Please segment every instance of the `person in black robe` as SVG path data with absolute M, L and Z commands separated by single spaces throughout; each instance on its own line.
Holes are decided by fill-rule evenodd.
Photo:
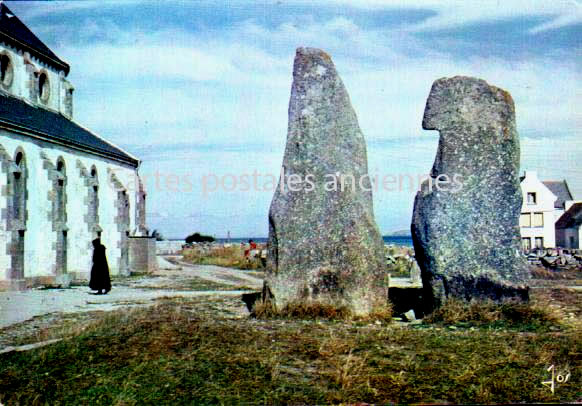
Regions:
M 102 245 L 99 238 L 92 241 L 93 247 L 93 256 L 89 287 L 93 290 L 97 290 L 97 294 L 107 294 L 111 289 L 111 284 L 108 265 L 105 252 L 107 248 L 103 245 Z

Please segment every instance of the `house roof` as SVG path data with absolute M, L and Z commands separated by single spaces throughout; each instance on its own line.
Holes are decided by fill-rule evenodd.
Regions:
M 139 160 L 76 123 L 68 119 L 59 113 L 31 105 L 20 99 L 0 93 L 0 128 L 4 128 L 46 141 L 126 163 L 134 167 L 138 166 Z
M 569 228 L 576 227 L 582 224 L 582 203 L 575 203 L 559 218 L 555 225 L 559 229 Z
M 565 201 L 569 200 L 573 200 L 572 194 L 571 194 L 568 186 L 565 180 L 561 181 L 541 181 L 553 194 L 557 196 L 557 198 L 554 204 L 554 207 L 564 209 L 565 205 Z
M 32 55 L 58 70 L 62 70 L 68 75 L 70 66 L 53 53 L 43 42 L 30 31 L 23 22 L 16 17 L 4 3 L 0 3 L 0 39 L 16 47 L 28 52 Z

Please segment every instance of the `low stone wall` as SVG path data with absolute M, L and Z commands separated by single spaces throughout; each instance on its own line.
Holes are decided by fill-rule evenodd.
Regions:
M 527 258 L 530 264 L 543 266 L 547 268 L 555 269 L 559 268 L 564 269 L 582 269 L 582 250 L 553 248 L 537 250 L 527 253 Z
M 185 241 L 169 241 L 158 241 L 155 243 L 156 247 L 156 251 L 158 255 L 177 255 L 181 253 L 182 247 L 185 243 Z

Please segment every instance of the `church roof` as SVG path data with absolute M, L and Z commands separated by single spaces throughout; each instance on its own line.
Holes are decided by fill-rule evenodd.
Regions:
M 59 58 L 37 37 L 27 28 L 25 24 L 16 17 L 8 8 L 4 3 L 0 3 L 0 39 L 16 47 L 28 52 L 32 55 L 58 70 L 63 70 L 67 75 L 71 67 Z
M 582 203 L 575 203 L 560 217 L 556 223 L 555 227 L 559 229 L 572 228 L 576 227 L 582 224 Z
M 126 163 L 134 167 L 138 166 L 139 160 L 117 147 L 104 140 L 75 122 L 68 119 L 59 113 L 39 107 L 35 107 L 20 99 L 0 93 L 0 128 L 4 128 L 50 142 Z
M 568 186 L 565 180 L 561 181 L 541 181 L 553 194 L 557 196 L 557 198 L 554 204 L 554 207 L 564 209 L 565 205 L 565 201 L 570 200 L 574 200 L 571 194 Z

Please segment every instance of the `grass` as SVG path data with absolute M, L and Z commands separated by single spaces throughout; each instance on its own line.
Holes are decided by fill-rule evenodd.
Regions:
M 528 306 L 447 303 L 443 311 L 420 325 L 380 324 L 350 320 L 241 319 L 235 320 L 206 312 L 207 303 L 181 300 L 176 302 L 166 302 L 150 308 L 111 312 L 100 316 L 92 324 L 73 332 L 70 338 L 53 345 L 23 353 L 0 354 L 0 402 L 7 404 L 102 404 L 124 405 L 145 404 L 319 404 L 364 402 L 373 403 L 445 403 L 570 402 L 582 398 L 580 372 L 582 347 L 580 330 L 555 318 L 550 310 L 544 311 L 542 302 Z M 558 385 L 553 395 L 541 382 L 550 378 L 546 368 L 553 364 L 560 371 L 572 371 L 569 381 Z M 526 327 L 546 323 L 556 330 Z M 570 306 L 573 299 L 570 292 L 565 298 Z M 468 320 L 475 321 L 474 325 L 461 325 Z
M 564 279 L 569 280 L 580 279 L 580 270 L 550 270 L 544 267 L 537 266 L 532 268 L 531 273 L 533 279 L 554 280 L 559 280 Z
M 452 326 L 458 325 L 467 326 L 480 326 L 495 327 L 525 331 L 549 331 L 553 328 L 558 328 L 563 317 L 557 310 L 551 308 L 548 302 L 540 303 L 525 303 L 510 301 L 499 304 L 488 301 L 473 301 L 469 303 L 463 302 L 457 299 L 449 299 L 438 309 L 424 319 L 426 323 L 434 323 Z
M 385 249 L 387 255 L 394 257 L 394 262 L 387 265 L 387 272 L 393 277 L 397 277 L 406 278 L 410 277 L 410 272 L 412 267 L 412 263 L 407 259 L 405 257 L 406 255 L 410 256 L 414 256 L 414 251 L 412 248 L 400 246 L 386 246 Z
M 401 278 L 409 278 L 413 264 L 404 258 L 396 258 L 395 262 L 387 265 L 387 271 L 392 277 Z
M 244 249 L 237 245 L 233 245 L 229 247 L 220 246 L 208 248 L 195 246 L 191 248 L 187 248 L 182 251 L 183 260 L 194 264 L 213 265 L 240 269 L 245 270 L 252 270 L 261 269 L 262 265 L 260 259 L 256 258 L 244 258 Z
M 270 303 L 263 303 L 259 302 L 254 304 L 252 316 L 261 319 L 276 319 L 281 318 L 307 320 L 342 320 L 347 321 L 351 320 L 368 321 L 377 321 L 391 322 L 392 310 L 390 304 L 380 306 L 368 315 L 364 316 L 357 316 L 353 314 L 347 306 L 336 306 L 325 303 L 315 302 L 292 302 L 287 304 L 281 309 L 277 309 Z

